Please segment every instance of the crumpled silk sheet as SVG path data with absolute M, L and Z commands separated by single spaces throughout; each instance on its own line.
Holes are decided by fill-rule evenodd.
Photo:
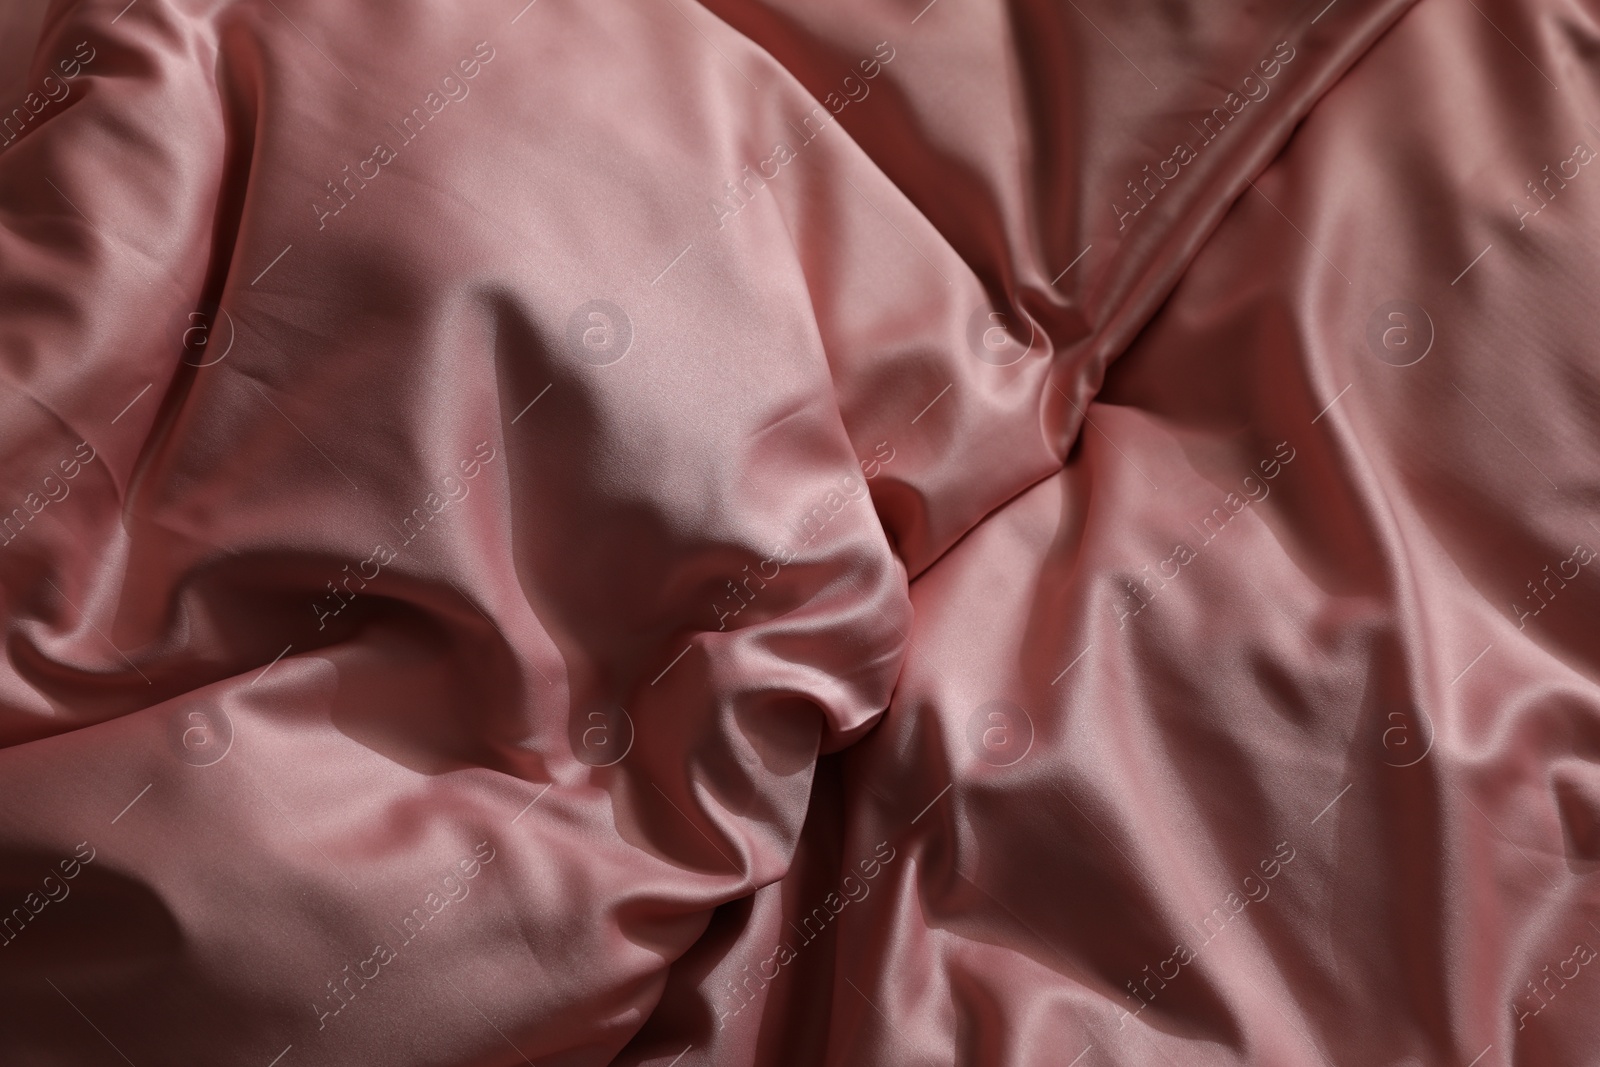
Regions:
M 245 0 L 10 0 L 0 11 L 0 1061 L 5 1067 L 653 1065 L 1593 1065 L 1600 1062 L 1600 391 L 1594 330 L 1600 200 L 1600 7 L 1577 0 L 744 0 Z

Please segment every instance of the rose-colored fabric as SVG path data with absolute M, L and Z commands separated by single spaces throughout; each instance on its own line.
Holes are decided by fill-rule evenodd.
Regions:
M 0 1065 L 698 1065 L 1593 1064 L 1600 1055 L 1600 484 L 1593 459 L 1600 391 L 1590 327 L 1600 209 L 1600 11 L 1568 0 L 694 2 L 17 0 L 0 11 L 0 1026 Z

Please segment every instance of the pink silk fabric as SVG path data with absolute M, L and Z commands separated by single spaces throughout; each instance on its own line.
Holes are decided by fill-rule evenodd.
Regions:
M 1600 1061 L 1600 386 L 1593 329 L 1600 195 L 1600 8 L 1577 0 L 637 0 L 12 0 L 0 13 L 0 1053 L 4 1067 L 794 1065 L 1590 1067 Z

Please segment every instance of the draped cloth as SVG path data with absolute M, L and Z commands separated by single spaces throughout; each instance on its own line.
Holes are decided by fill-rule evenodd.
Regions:
M 1600 206 L 1600 14 L 1577 0 L 1007 0 L 535 0 L 14 0 L 0 14 L 0 1058 L 11 1065 L 961 1065 L 1592 1064 L 1600 1041 L 1600 487 L 1593 299 Z

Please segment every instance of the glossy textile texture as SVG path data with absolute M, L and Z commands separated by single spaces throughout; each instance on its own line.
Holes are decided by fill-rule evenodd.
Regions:
M 1600 1056 L 1600 486 L 1592 456 L 1600 403 L 1591 324 L 1600 213 L 1600 9 L 1562 0 L 644 2 L 13 2 L 0 9 L 0 471 L 0 1064 L 11 1065 L 697 1065 L 1594 1064 Z

